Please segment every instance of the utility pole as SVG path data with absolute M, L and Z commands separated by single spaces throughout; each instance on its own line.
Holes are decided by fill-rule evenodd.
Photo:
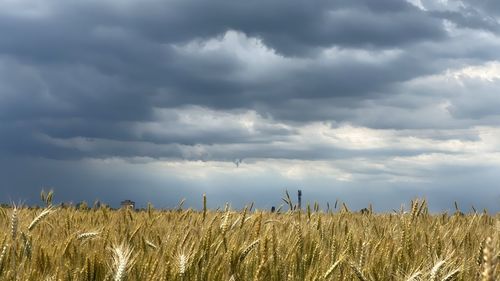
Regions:
M 298 190 L 298 209 L 301 210 L 301 203 L 302 191 L 300 190 Z

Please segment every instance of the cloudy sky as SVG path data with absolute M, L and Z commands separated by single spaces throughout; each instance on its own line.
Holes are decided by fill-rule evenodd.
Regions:
M 278 0 L 227 1 L 217 0 L 99 0 L 77 1 L 55 0 L 0 0 L 0 177 L 1 201 L 37 203 L 40 189 L 54 188 L 57 201 L 101 200 L 116 206 L 123 198 L 133 199 L 143 206 L 148 200 L 159 207 L 172 207 L 185 196 L 187 205 L 198 207 L 205 192 L 212 208 L 230 201 L 235 208 L 253 200 L 260 209 L 279 205 L 283 191 L 303 189 L 305 201 L 333 202 L 338 198 L 354 208 L 361 208 L 372 202 L 377 210 L 390 210 L 415 197 L 426 197 L 434 210 L 451 210 L 456 199 L 465 211 L 473 204 L 477 209 L 500 210 L 500 2 L 493 0 L 330 0 L 326 1 Z

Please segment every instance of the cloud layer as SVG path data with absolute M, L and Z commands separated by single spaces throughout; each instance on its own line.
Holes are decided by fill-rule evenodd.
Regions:
M 3 201 L 21 197 L 31 202 L 41 186 L 53 185 L 62 200 L 92 200 L 97 197 L 118 201 L 114 196 L 133 197 L 140 201 L 156 200 L 157 204 L 170 204 L 181 197 L 195 198 L 205 191 L 219 202 L 230 201 L 240 204 L 250 198 L 262 200 L 262 206 L 273 204 L 285 187 L 305 189 L 311 200 L 342 197 L 360 206 L 371 200 L 380 203 L 382 209 L 389 209 L 413 196 L 436 198 L 435 209 L 447 209 L 447 198 L 496 209 L 499 194 L 493 188 L 500 162 L 499 144 L 500 128 L 500 63 L 497 52 L 500 45 L 500 7 L 491 1 L 463 1 L 389 0 L 379 1 L 357 0 L 305 2 L 292 0 L 239 2 L 186 0 L 148 1 L 22 1 L 0 0 L 0 68 L 0 186 L 7 196 Z

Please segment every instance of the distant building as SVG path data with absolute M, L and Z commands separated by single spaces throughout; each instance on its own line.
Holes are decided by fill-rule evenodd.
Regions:
M 126 208 L 135 209 L 135 202 L 130 200 L 125 200 L 121 202 L 121 206 L 122 208 Z

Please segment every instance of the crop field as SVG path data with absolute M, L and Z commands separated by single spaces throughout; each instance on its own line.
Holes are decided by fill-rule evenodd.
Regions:
M 406 211 L 376 214 L 367 209 L 364 213 L 352 212 L 345 205 L 329 211 L 320 211 L 317 205 L 302 210 L 270 212 L 250 209 L 234 210 L 227 206 L 224 210 L 191 209 L 157 210 L 151 207 L 137 212 L 129 209 L 114 210 L 104 207 L 95 208 L 53 207 L 48 204 L 47 208 L 5 207 L 0 210 L 0 280 L 235 280 L 432 280 L 493 280 L 500 275 L 496 266 L 499 242 L 498 217 L 482 213 L 429 214 L 425 201 L 414 200 Z

